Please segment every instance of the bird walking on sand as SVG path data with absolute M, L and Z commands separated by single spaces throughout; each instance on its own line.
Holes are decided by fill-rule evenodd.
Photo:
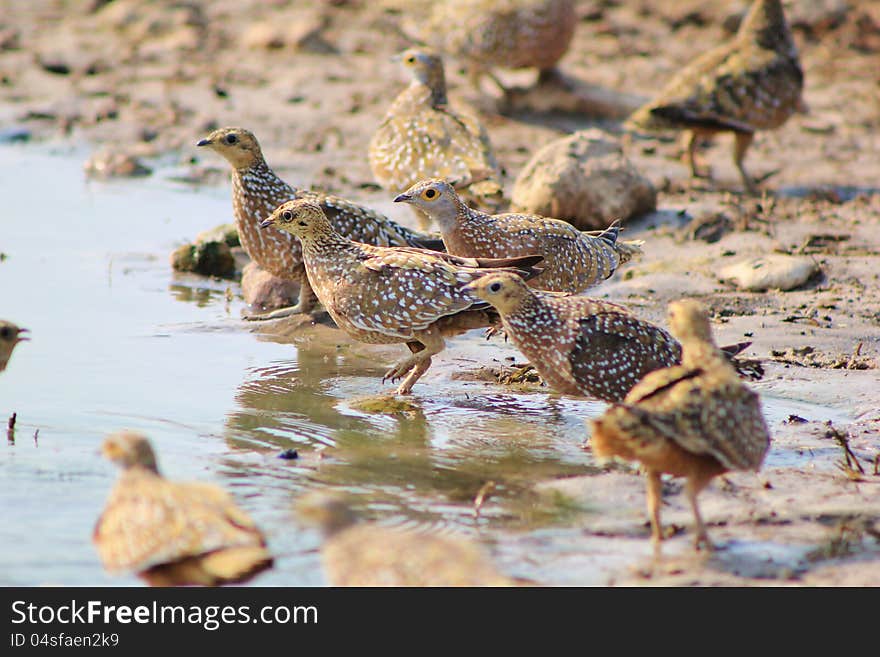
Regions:
M 504 92 L 505 88 L 490 70 L 497 67 L 516 69 L 533 67 L 539 69 L 539 77 L 554 73 L 556 64 L 567 52 L 572 39 L 577 21 L 573 0 L 441 0 L 433 3 L 426 21 L 419 15 L 419 24 L 415 28 L 421 38 L 443 52 L 466 63 L 474 86 L 479 87 L 479 77 L 486 74 Z
M 686 478 L 685 491 L 691 505 L 695 522 L 695 547 L 712 548 L 698 505 L 697 496 L 715 476 L 731 470 L 759 470 L 769 446 L 770 436 L 761 409 L 759 396 L 741 382 L 725 354 L 715 345 L 706 312 L 697 301 L 684 300 L 669 304 L 669 321 L 671 329 L 682 345 L 681 364 L 652 372 L 631 390 L 622 403 L 612 405 L 602 416 L 592 422 L 591 446 L 594 454 L 601 459 L 619 458 L 641 462 L 647 473 L 647 502 L 652 528 L 652 539 L 657 551 L 663 538 L 660 516 L 662 472 Z
M 406 343 L 413 355 L 392 366 L 383 379 L 395 380 L 405 377 L 396 394 L 409 394 L 414 384 L 429 368 L 432 356 L 444 349 L 444 336 L 493 325 L 496 317 L 493 311 L 463 289 L 466 284 L 501 268 L 515 277 L 533 275 L 541 256 L 501 259 L 473 259 L 406 247 L 379 247 L 352 242 L 335 230 L 318 205 L 297 199 L 283 204 L 260 225 L 287 231 L 300 240 L 306 272 L 313 290 L 339 328 L 360 342 L 381 344 Z
M 607 401 L 621 401 L 633 387 L 649 372 L 680 363 L 681 346 L 675 338 L 662 328 L 637 317 L 625 307 L 605 300 L 533 290 L 519 278 L 502 273 L 487 275 L 465 287 L 466 291 L 491 304 L 498 311 L 505 333 L 535 368 L 549 386 L 560 393 L 587 396 Z M 730 356 L 737 353 L 751 343 L 742 343 L 725 348 Z
M 513 586 L 526 583 L 504 575 L 498 571 L 478 545 L 458 538 L 378 526 L 372 523 L 360 522 L 354 512 L 341 496 L 323 492 L 308 494 L 297 503 L 298 515 L 304 520 L 319 527 L 325 537 L 321 552 L 322 565 L 331 586 Z
M 460 199 L 451 185 L 440 179 L 428 179 L 417 183 L 395 198 L 394 202 L 405 202 L 418 208 L 438 224 L 447 253 L 467 257 L 508 257 L 538 254 L 542 256 L 542 273 L 530 280 L 529 285 L 537 289 L 573 293 L 579 293 L 609 278 L 619 267 L 641 251 L 642 241 L 618 242 L 619 228 L 616 224 L 602 232 L 582 232 L 566 221 L 534 215 L 511 213 L 491 215 L 469 207 Z
M 299 244 L 290 234 L 272 229 L 260 231 L 259 223 L 283 202 L 299 198 L 308 200 L 319 205 L 340 233 L 357 241 L 382 246 L 412 246 L 438 249 L 441 243 L 436 238 L 419 233 L 396 223 L 370 209 L 339 197 L 311 190 L 294 188 L 278 177 L 265 161 L 259 144 L 252 133 L 242 128 L 231 127 L 216 130 L 198 142 L 197 146 L 210 148 L 226 159 L 232 167 L 233 210 L 241 244 L 252 260 L 263 269 L 280 278 L 300 282 L 299 302 L 294 306 L 259 315 L 249 315 L 248 319 L 274 319 L 300 313 L 308 313 L 314 306 L 315 298 L 305 276 Z
M 21 342 L 30 340 L 24 333 L 30 333 L 28 329 L 19 327 L 13 323 L 5 320 L 0 320 L 0 372 L 5 370 L 10 359 L 15 346 Z
M 699 139 L 721 132 L 732 132 L 735 139 L 733 157 L 746 189 L 751 193 L 756 193 L 756 185 L 744 168 L 743 161 L 756 131 L 779 128 L 796 111 L 806 112 L 806 105 L 802 97 L 804 77 L 795 43 L 784 15 L 781 0 L 755 0 L 733 39 L 703 54 L 679 72 L 654 99 L 633 113 L 624 126 L 627 130 L 652 132 L 673 129 L 690 130 L 688 157 L 693 177 L 699 176 L 695 159 L 695 150 Z
M 412 82 L 393 102 L 371 140 L 369 147 L 369 161 L 374 177 L 382 187 L 397 193 L 422 179 L 435 176 L 450 180 L 460 190 L 480 205 L 496 208 L 502 199 L 501 173 L 485 129 L 473 114 L 449 107 L 442 59 L 433 52 L 410 49 L 400 55 L 401 63 L 412 75 Z
M 109 496 L 105 508 L 94 529 L 93 541 L 106 569 L 113 573 L 133 571 L 152 586 L 204 585 L 208 586 L 242 581 L 271 566 L 273 561 L 263 535 L 247 514 L 236 505 L 230 495 L 217 486 L 195 482 L 178 483 L 166 480 L 159 472 L 154 452 L 147 438 L 139 433 L 124 431 L 109 435 L 102 445 L 102 455 L 124 469 Z

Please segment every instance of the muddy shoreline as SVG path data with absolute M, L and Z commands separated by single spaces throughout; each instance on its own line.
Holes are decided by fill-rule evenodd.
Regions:
M 771 172 L 760 198 L 743 196 L 724 136 L 700 154 L 713 168 L 715 181 L 690 180 L 675 140 L 634 142 L 627 154 L 658 189 L 658 211 L 628 223 L 625 238 L 645 240 L 644 255 L 591 293 L 628 305 L 648 319 L 662 323 L 667 302 L 686 295 L 702 299 L 711 311 L 718 342 L 753 341 L 745 356 L 763 360 L 767 374 L 755 388 L 765 394 L 804 399 L 839 410 L 842 417 L 785 417 L 772 422 L 773 449 L 759 475 L 730 475 L 707 490 L 702 506 L 714 540 L 730 547 L 709 558 L 690 555 L 688 512 L 676 483 L 669 485 L 664 515 L 677 531 L 667 544 L 668 562 L 648 564 L 647 526 L 643 524 L 643 483 L 633 470 L 551 481 L 536 486 L 534 504 L 548 497 L 588 509 L 571 522 L 570 541 L 644 541 L 646 560 L 610 571 L 596 584 L 880 585 L 880 186 L 880 112 L 876 61 L 880 53 L 880 2 L 803 2 L 790 16 L 805 71 L 809 115 L 793 117 L 780 131 L 759 134 L 746 162 L 755 175 Z M 94 154 L 104 149 L 133 155 L 156 176 L 174 177 L 196 185 L 228 187 L 226 164 L 194 147 L 213 126 L 240 125 L 256 132 L 269 163 L 290 182 L 319 187 L 377 207 L 403 223 L 415 224 L 372 180 L 366 158 L 368 138 L 404 81 L 390 56 L 408 45 L 403 20 L 420 2 L 232 2 L 193 3 L 116 1 L 87 3 L 43 0 L 14 4 L 0 25 L 0 140 L 88 146 Z M 622 94 L 646 96 L 693 53 L 726 37 L 738 3 L 657 1 L 648 3 L 581 3 L 573 46 L 561 63 L 565 73 Z M 618 121 L 563 113 L 498 113 L 498 99 L 470 88 L 457 65 L 447 65 L 452 97 L 479 109 L 505 172 L 506 191 L 538 145 L 578 129 L 597 127 L 617 133 Z M 775 252 L 812 258 L 820 272 L 794 291 L 747 292 L 724 280 L 719 271 L 728 264 Z M 459 339 L 447 350 L 414 391 L 417 396 L 461 369 L 477 369 L 486 352 Z M 308 327 L 241 325 L 266 339 L 294 343 Z M 517 536 L 493 540 L 501 565 Z M 505 79 L 528 84 L 529 73 L 512 73 Z M 231 210 L 203 228 L 230 221 Z

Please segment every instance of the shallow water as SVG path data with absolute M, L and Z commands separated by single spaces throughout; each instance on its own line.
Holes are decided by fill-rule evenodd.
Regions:
M 351 343 L 338 331 L 320 326 L 304 329 L 291 339 L 274 337 L 271 330 L 239 320 L 242 303 L 237 284 L 172 273 L 167 257 L 176 244 L 231 218 L 228 188 L 193 189 L 156 176 L 138 181 L 86 182 L 80 166 L 86 154 L 19 146 L 0 147 L 3 203 L 0 275 L 0 315 L 32 330 L 32 341 L 19 345 L 0 381 L 0 418 L 18 413 L 15 442 L 0 446 L 0 585 L 137 584 L 135 577 L 110 578 L 103 571 L 90 542 L 91 530 L 117 473 L 96 454 L 104 434 L 124 427 L 142 430 L 152 438 L 167 477 L 196 478 L 225 485 L 266 531 L 277 566 L 253 580 L 256 585 L 316 585 L 326 583 L 319 567 L 317 532 L 299 523 L 292 504 L 303 491 L 334 486 L 356 494 L 363 513 L 382 524 L 461 534 L 484 541 L 509 574 L 557 584 L 594 584 L 650 548 L 645 540 L 587 541 L 577 528 L 590 517 L 535 500 L 532 483 L 596 470 L 583 447 L 585 419 L 602 412 L 604 404 L 450 378 L 454 371 L 517 355 L 511 347 L 483 341 L 478 331 L 456 339 L 416 387 L 412 408 L 400 415 L 376 415 L 357 411 L 351 400 L 391 390 L 379 380 L 386 367 L 403 353 L 399 346 L 373 347 Z M 772 423 L 794 414 L 841 420 L 846 414 L 803 401 L 765 397 L 765 409 Z M 473 512 L 473 497 L 488 480 L 497 484 L 478 518 Z M 278 453 L 292 447 L 299 453 L 297 460 L 279 460 Z

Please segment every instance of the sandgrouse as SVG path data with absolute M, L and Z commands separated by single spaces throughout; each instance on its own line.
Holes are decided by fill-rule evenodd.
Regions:
M 607 279 L 624 263 L 640 252 L 641 241 L 618 242 L 618 225 L 597 233 L 582 232 L 567 222 L 535 215 L 508 213 L 491 215 L 469 207 L 460 199 L 451 185 L 441 179 L 429 179 L 415 184 L 393 200 L 414 205 L 438 224 L 447 253 L 467 257 L 510 257 L 537 254 L 543 256 L 542 273 L 529 280 L 529 286 L 544 290 L 578 293 Z
M 4 320 L 0 320 L 0 371 L 4 371 L 10 359 L 15 346 L 21 342 L 29 340 L 28 336 L 22 334 L 30 332 L 26 328 L 21 328 L 11 322 Z
M 698 508 L 697 496 L 713 477 L 730 470 L 756 470 L 760 468 L 770 443 L 770 436 L 762 412 L 758 394 L 741 382 L 725 354 L 715 345 L 706 312 L 695 300 L 672 302 L 669 307 L 669 325 L 682 346 L 681 364 L 651 372 L 631 390 L 622 403 L 612 405 L 601 417 L 593 421 L 590 443 L 594 454 L 602 460 L 615 457 L 642 462 L 647 474 L 647 501 L 655 549 L 659 549 L 662 533 L 660 517 L 661 493 L 661 472 L 686 478 L 685 491 L 691 505 L 696 526 L 695 547 L 712 547 Z
M 690 131 L 688 155 L 693 177 L 698 175 L 695 159 L 695 150 L 699 139 L 721 132 L 733 132 L 735 139 L 733 157 L 747 191 L 754 193 L 757 187 L 744 168 L 743 160 L 756 131 L 779 128 L 795 111 L 807 111 L 802 96 L 804 77 L 793 38 L 785 18 L 780 0 L 755 0 L 734 38 L 730 41 L 705 53 L 681 70 L 654 99 L 633 113 L 625 125 L 628 130 L 652 132 L 670 129 L 686 129 Z
M 609 401 L 619 401 L 649 372 L 676 364 L 681 360 L 681 345 L 664 329 L 637 317 L 625 307 L 605 300 L 533 290 L 519 278 L 502 273 L 484 276 L 464 289 L 498 309 L 505 333 L 535 368 L 549 386 L 560 393 L 587 396 Z M 731 356 L 747 347 L 750 343 L 741 343 L 724 348 Z
M 449 180 L 470 199 L 481 205 L 494 208 L 500 203 L 503 194 L 500 178 L 501 174 L 486 130 L 474 115 L 449 106 L 442 60 L 436 53 L 411 49 L 403 52 L 400 56 L 403 65 L 412 75 L 412 82 L 395 99 L 372 138 L 369 147 L 369 161 L 374 177 L 381 186 L 396 193 L 404 190 L 419 180 L 430 177 L 441 177 Z
M 441 249 L 439 240 L 419 233 L 396 223 L 370 209 L 339 197 L 311 190 L 294 188 L 278 177 L 265 161 L 260 147 L 252 132 L 236 127 L 216 130 L 198 142 L 198 146 L 210 148 L 225 158 L 232 167 L 233 211 L 242 246 L 251 258 L 263 269 L 280 278 L 299 281 L 301 285 L 298 305 L 261 315 L 250 315 L 249 319 L 273 319 L 311 310 L 314 305 L 314 296 L 305 277 L 299 245 L 288 233 L 272 229 L 259 231 L 259 223 L 281 203 L 298 198 L 305 199 L 320 205 L 339 232 L 357 241 L 383 246 L 405 245 Z
M 523 583 L 500 573 L 477 544 L 451 536 L 437 536 L 400 528 L 389 528 L 359 520 L 344 499 L 334 494 L 323 492 L 307 494 L 297 502 L 298 515 L 304 520 L 319 527 L 326 538 L 321 549 L 322 564 L 330 584 L 335 586 L 511 586 Z
M 312 289 L 338 326 L 356 340 L 368 343 L 406 343 L 413 355 L 392 366 L 383 379 L 395 380 L 406 376 L 396 392 L 401 395 L 410 393 L 413 385 L 431 365 L 431 357 L 444 349 L 444 335 L 453 335 L 470 329 L 491 326 L 497 319 L 491 309 L 463 289 L 465 285 L 503 266 L 512 275 L 534 275 L 532 267 L 540 261 L 540 256 L 489 260 L 463 258 L 442 253 L 406 247 L 379 247 L 352 242 L 335 230 L 318 205 L 297 199 L 283 204 L 260 225 L 288 231 L 301 241 L 305 268 Z
M 230 495 L 217 486 L 195 482 L 180 483 L 168 481 L 159 473 L 154 452 L 147 438 L 140 434 L 126 431 L 109 435 L 101 447 L 103 455 L 124 469 L 109 496 L 105 508 L 94 529 L 93 540 L 105 568 L 112 573 L 132 571 L 154 586 L 201 585 L 207 586 L 242 581 L 271 566 L 272 558 L 266 548 L 265 538 L 249 516 L 235 504 Z
M 492 73 L 491 68 L 538 68 L 541 76 L 551 71 L 569 48 L 577 21 L 573 0 L 441 0 L 434 3 L 428 18 L 415 27 L 421 38 L 439 50 L 466 63 L 473 83 L 478 86 L 480 75 L 487 75 L 504 91 L 504 86 Z

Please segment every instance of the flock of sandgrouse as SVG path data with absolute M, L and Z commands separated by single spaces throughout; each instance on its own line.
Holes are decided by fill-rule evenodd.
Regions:
M 706 311 L 693 299 L 669 304 L 669 331 L 640 318 L 621 304 L 577 295 L 605 280 L 641 250 L 642 242 L 620 240 L 616 223 L 603 231 L 582 232 L 562 220 L 524 214 L 492 214 L 503 200 L 500 172 L 486 131 L 475 116 L 449 107 L 441 57 L 435 51 L 411 49 L 398 56 L 413 80 L 393 102 L 370 142 L 369 163 L 378 183 L 437 225 L 440 235 L 416 232 L 350 200 L 286 184 L 268 167 L 254 134 L 240 127 L 215 130 L 197 144 L 218 153 L 231 164 L 234 214 L 243 249 L 264 271 L 301 283 L 298 304 L 253 319 L 277 318 L 323 306 L 341 330 L 360 342 L 407 344 L 410 354 L 388 370 L 384 378 L 401 381 L 396 393 L 408 394 L 444 346 L 444 337 L 476 328 L 502 330 L 554 391 L 609 401 L 605 414 L 591 422 L 590 441 L 595 456 L 640 461 L 647 475 L 647 500 L 655 548 L 663 538 L 660 517 L 661 473 L 684 477 L 696 525 L 696 546 L 711 548 L 696 497 L 712 478 L 729 470 L 759 469 L 770 443 L 758 396 L 738 377 L 734 356 L 742 345 L 721 349 L 715 344 Z M 94 542 L 109 571 L 135 571 L 152 584 L 215 584 L 244 580 L 273 563 L 263 535 L 226 492 L 212 485 L 168 482 L 161 476 L 149 441 L 140 435 L 124 431 L 106 438 L 102 453 L 124 469 L 94 530 Z M 755 0 L 734 39 L 696 58 L 624 124 L 630 130 L 682 129 L 691 131 L 690 162 L 695 176 L 694 145 L 699 137 L 725 131 L 735 135 L 734 160 L 748 192 L 755 188 L 742 163 L 755 131 L 776 128 L 802 106 L 803 73 L 779 0 Z M 435 3 L 427 28 L 434 48 L 462 59 L 475 80 L 497 67 L 535 67 L 547 74 L 567 49 L 576 22 L 572 0 L 449 0 Z M 313 504 L 330 530 L 323 556 L 331 579 L 336 584 L 517 583 L 497 573 L 471 546 L 445 538 L 409 537 L 370 526 L 351 527 L 338 503 Z M 0 370 L 26 331 L 0 321 Z M 473 561 L 472 575 L 444 574 L 444 561 Z

